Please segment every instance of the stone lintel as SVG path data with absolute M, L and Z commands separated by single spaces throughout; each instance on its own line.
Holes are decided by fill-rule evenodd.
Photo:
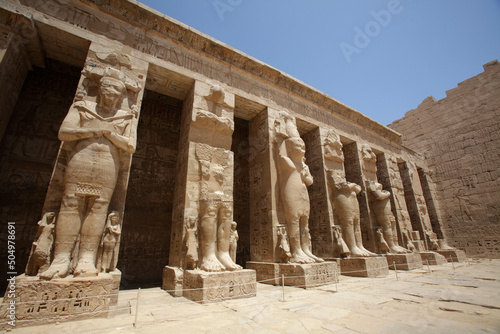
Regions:
M 408 254 L 388 254 L 384 255 L 386 258 L 388 263 L 389 269 L 394 269 L 394 263 L 397 270 L 407 270 L 418 269 L 423 267 L 422 259 L 419 253 L 410 253 Z
M 27 276 L 23 274 L 15 278 L 14 289 L 10 289 L 13 282 L 10 282 L 0 308 L 0 316 L 4 319 L 9 319 L 10 310 L 7 308 L 15 301 L 16 327 L 31 326 L 64 321 L 70 321 L 94 318 L 106 318 L 111 306 L 117 305 L 121 274 L 120 270 L 116 270 L 111 273 L 101 273 L 97 276 L 89 277 L 76 277 L 70 276 L 49 281 L 42 280 L 36 276 Z M 11 292 L 15 290 L 15 297 Z
M 183 278 L 183 296 L 190 300 L 202 303 L 214 302 L 232 299 L 256 297 L 256 273 L 254 270 L 244 269 L 242 270 L 218 272 L 207 272 L 199 270 L 185 270 Z
M 306 264 L 285 264 L 277 263 L 255 262 L 247 262 L 246 266 L 256 270 L 259 283 L 275 285 L 279 285 L 283 284 L 282 277 L 284 277 L 284 285 L 305 288 L 310 288 L 335 283 L 339 272 L 339 267 L 337 262 L 333 261 L 329 262 Z
M 370 257 L 348 258 L 340 260 L 341 274 L 346 276 L 367 277 L 371 277 L 386 276 L 389 272 L 388 265 L 386 257 L 382 256 L 376 257 Z
M 462 250 L 457 250 L 459 249 L 455 250 L 441 250 L 435 251 L 438 253 L 444 256 L 448 262 L 466 262 L 467 258 L 466 253 Z
M 428 252 L 419 252 L 420 255 L 422 259 L 423 264 L 426 265 L 441 265 L 447 263 L 447 259 L 442 255 L 436 252 L 430 251 L 426 251 Z

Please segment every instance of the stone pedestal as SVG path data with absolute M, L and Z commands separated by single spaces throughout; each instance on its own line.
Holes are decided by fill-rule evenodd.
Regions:
M 21 275 L 15 278 L 15 281 L 10 283 L 0 308 L 0 317 L 11 322 L 9 305 L 15 304 L 15 327 L 37 325 L 56 322 L 80 320 L 98 317 L 107 318 L 110 307 L 118 304 L 118 297 L 121 275 L 120 271 L 116 270 L 111 273 L 101 273 L 97 276 L 91 277 L 75 277 L 71 276 L 61 279 L 54 279 L 50 281 L 40 280 L 39 277 Z M 13 283 L 15 284 L 15 289 L 10 289 Z
M 421 268 L 423 267 L 422 257 L 417 253 L 410 253 L 408 254 L 388 254 L 384 255 L 386 258 L 388 263 L 389 269 L 394 269 L 394 263 L 397 270 L 409 270 Z
M 162 289 L 165 290 L 174 297 L 181 297 L 183 294 L 183 277 L 184 271 L 176 267 L 165 266 L 163 270 L 162 279 Z
M 257 273 L 257 279 L 260 283 L 276 285 L 282 285 L 282 278 L 284 275 L 284 284 L 287 286 L 292 286 L 304 288 L 310 288 L 323 285 L 335 283 L 339 271 L 337 262 L 329 262 L 306 264 L 284 264 L 276 263 L 254 262 L 247 262 L 246 265 L 247 268 L 255 269 Z
M 417 253 L 420 254 L 422 261 L 425 266 L 427 264 L 432 265 L 441 265 L 447 263 L 447 262 L 446 258 L 442 255 L 438 253 L 430 251 L 426 251 L 428 252 L 421 252 Z
M 352 258 L 340 259 L 341 275 L 363 277 L 373 277 L 384 276 L 388 274 L 389 272 L 387 260 L 385 257 L 382 256 L 378 257 L 368 257 Z
M 245 270 L 217 272 L 207 272 L 199 270 L 185 270 L 183 276 L 183 296 L 188 299 L 198 302 L 203 303 L 227 300 L 228 299 L 247 298 L 256 296 L 256 274 L 254 270 L 243 269 Z
M 457 250 L 441 250 L 435 251 L 438 253 L 444 256 L 448 262 L 466 262 L 467 258 L 465 252 L 461 250 L 455 249 Z

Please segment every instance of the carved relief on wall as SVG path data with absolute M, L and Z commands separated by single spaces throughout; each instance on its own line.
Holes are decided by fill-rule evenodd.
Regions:
M 55 225 L 55 241 L 50 266 L 42 272 L 29 271 L 33 275 L 39 274 L 42 279 L 61 278 L 71 274 L 75 276 L 96 276 L 100 270 L 108 271 L 115 269 L 121 228 L 121 216 L 116 213 L 110 213 L 109 226 L 105 225 L 113 198 L 124 198 L 123 180 L 129 176 L 124 174 L 124 164 L 129 161 L 136 148 L 136 132 L 139 110 L 137 98 L 142 86 L 143 76 L 134 72 L 130 59 L 126 55 L 111 53 L 103 54 L 95 53 L 93 57 L 88 57 L 80 82 L 78 93 L 59 130 L 59 138 L 63 143 L 59 159 L 53 177 L 54 181 L 47 195 L 45 210 L 59 201 L 58 213 Z M 97 265 L 97 255 L 100 245 L 102 250 L 101 269 Z M 115 208 L 122 211 L 124 203 L 114 203 Z M 121 195 L 114 193 L 117 185 Z

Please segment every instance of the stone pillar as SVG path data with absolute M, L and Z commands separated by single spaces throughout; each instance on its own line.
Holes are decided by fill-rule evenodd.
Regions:
M 220 86 L 213 86 L 196 80 L 184 102 L 181 125 L 179 153 L 174 201 L 169 265 L 164 268 L 163 279 L 163 288 L 174 296 L 183 296 L 194 301 L 205 302 L 233 298 L 251 297 L 256 295 L 255 271 L 241 269 L 229 255 L 230 231 L 233 219 L 233 191 L 234 155 L 231 150 L 232 136 L 234 129 L 234 95 L 225 91 Z
M 306 161 L 313 176 L 314 182 L 308 189 L 311 202 L 311 211 L 309 221 L 310 230 L 314 254 L 320 257 L 330 259 L 341 256 L 339 252 L 334 245 L 333 227 L 334 223 L 333 212 L 330 198 L 325 170 L 328 162 L 324 149 L 325 138 L 329 132 L 325 129 L 317 128 L 304 135 L 303 139 L 306 145 Z
M 337 265 L 335 262 L 326 262 L 311 253 L 311 249 L 316 250 L 315 242 L 319 241 L 320 236 L 311 237 L 311 216 L 314 224 L 318 222 L 311 211 L 327 206 L 327 198 L 323 197 L 319 207 L 312 204 L 321 188 L 326 184 L 321 156 L 321 142 L 319 134 L 314 131 L 300 138 L 295 118 L 288 113 L 268 108 L 250 121 L 250 153 L 253 164 L 250 173 L 251 239 L 251 261 L 247 262 L 247 268 L 255 269 L 257 273 L 257 280 L 270 284 L 281 284 L 280 276 L 294 277 L 285 280 L 284 284 L 303 287 L 317 286 L 334 282 Z M 303 159 L 308 149 L 313 148 L 312 161 L 314 172 L 310 172 L 310 163 Z M 316 189 L 309 189 L 316 180 L 319 184 Z M 311 176 L 315 172 L 318 180 Z M 302 209 L 290 203 L 300 205 Z M 325 247 L 329 247 L 325 242 Z
M 419 167 L 418 173 L 420 180 L 423 193 L 427 207 L 432 227 L 433 232 L 437 235 L 438 239 L 446 239 L 444 232 L 437 205 L 438 203 L 435 199 L 435 192 L 434 185 L 430 176 L 430 171 Z
M 5 131 L 22 88 L 25 79 L 27 75 L 28 71 L 32 69 L 30 61 L 20 37 L 16 32 L 5 26 L 0 25 L 0 73 L 2 74 L 0 77 L 0 103 L 0 142 L 2 139 Z
M 417 249 L 420 251 L 431 250 L 433 245 L 429 245 L 428 239 L 426 233 L 428 232 L 432 232 L 432 226 L 429 218 L 428 211 L 419 178 L 416 166 L 410 162 L 402 162 L 398 165 L 403 182 L 405 198 L 409 215 L 411 220 L 412 227 L 414 231 L 418 231 L 418 235 L 423 244 L 418 245 L 417 241 L 417 248 L 425 247 L 425 249 Z
M 250 220 L 251 224 L 250 231 L 250 245 L 251 261 L 264 262 L 274 262 L 279 255 L 277 248 L 277 232 L 279 224 L 276 193 L 279 191 L 278 184 L 278 177 L 274 158 L 273 135 L 275 121 L 279 116 L 279 112 L 268 108 L 250 120 L 249 136 L 250 154 L 252 164 L 250 171 Z
M 374 233 L 374 227 L 376 224 L 373 213 L 371 211 L 367 194 L 366 183 L 368 181 L 376 181 L 376 172 L 375 161 L 365 160 L 363 157 L 362 146 L 355 142 L 344 146 L 344 147 L 346 180 L 357 184 L 361 187 L 361 191 L 357 196 L 360 208 L 361 231 L 363 240 L 363 244 L 369 251 L 376 252 L 376 239 Z
M 41 218 L 24 275 L 18 276 L 15 281 L 17 310 L 16 314 L 17 320 L 51 321 L 70 320 L 99 316 L 106 317 L 109 307 L 116 304 L 121 275 L 120 271 L 116 269 L 128 181 L 132 156 L 136 149 L 137 127 L 148 64 L 126 53 L 122 45 L 110 43 L 106 45 L 92 42 L 74 100 L 59 130 L 59 138 L 62 142 L 46 196 Z
M 396 158 L 385 153 L 377 154 L 377 175 L 379 182 L 383 185 L 383 189 L 391 192 L 390 202 L 391 200 L 391 207 L 393 214 L 396 219 L 397 233 L 397 237 L 400 245 L 406 247 L 406 242 L 404 236 L 403 237 L 404 232 L 409 233 L 412 231 L 411 224 L 407 210 L 404 195 L 404 190 L 403 185 L 399 171 Z
M 201 171 L 196 153 L 197 144 L 206 145 L 212 149 L 219 148 L 227 151 L 230 165 L 226 172 L 230 178 L 225 185 L 228 193 L 232 194 L 232 154 L 230 150 L 234 125 L 233 119 L 234 103 L 234 95 L 222 91 L 220 87 L 212 87 L 200 81 L 196 81 L 183 103 L 177 169 L 177 177 L 175 182 L 171 239 L 170 241 L 169 266 L 181 268 L 185 268 L 185 260 L 186 250 L 183 244 L 186 232 L 185 225 L 190 216 L 198 219 L 199 212 L 200 186 L 200 179 Z M 222 93 L 219 103 L 214 102 L 212 95 Z

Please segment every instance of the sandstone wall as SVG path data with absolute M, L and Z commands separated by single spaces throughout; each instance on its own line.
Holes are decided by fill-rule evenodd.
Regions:
M 405 117 L 392 123 L 389 127 L 403 134 L 403 143 L 413 149 L 424 154 L 430 167 L 434 172 L 432 178 L 436 187 L 442 222 L 450 245 L 464 249 L 470 255 L 481 255 L 489 257 L 500 257 L 500 239 L 500 65 L 497 60 L 484 65 L 484 72 L 460 83 L 457 87 L 446 92 L 447 97 L 437 101 L 432 97 L 425 99 L 417 108 L 406 113 Z

